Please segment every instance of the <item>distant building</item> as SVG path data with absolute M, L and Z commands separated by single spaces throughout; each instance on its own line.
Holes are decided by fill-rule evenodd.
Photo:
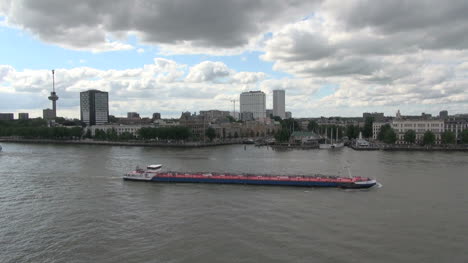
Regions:
M 269 117 L 273 115 L 273 109 L 266 109 L 266 117 Z
M 254 114 L 251 112 L 242 112 L 240 118 L 243 121 L 250 121 L 254 120 Z
M 366 120 L 366 118 L 372 117 L 374 120 L 375 121 L 380 122 L 384 120 L 385 118 L 384 113 L 376 113 L 378 112 L 371 113 L 365 112 L 367 113 L 363 113 L 363 119 Z
M 152 120 L 160 120 L 161 118 L 161 114 L 159 113 L 153 113 L 152 118 Z
M 14 118 L 14 114 L 12 113 L 0 113 L 0 120 L 13 120 Z
M 80 110 L 81 120 L 88 125 L 101 125 L 109 122 L 109 107 L 108 92 L 105 92 L 97 90 L 89 90 L 80 93 Z
M 156 127 L 168 127 L 179 126 L 179 120 L 175 119 L 157 119 L 153 121 L 153 126 Z
M 292 118 L 292 113 L 290 112 L 285 112 L 285 119 L 289 119 Z
M 446 110 L 442 110 L 444 111 L 440 111 L 439 116 L 440 118 L 444 119 L 448 118 L 448 111 Z
M 461 134 L 463 131 L 468 129 L 468 116 L 464 117 L 458 116 L 453 116 L 444 119 L 444 127 L 445 131 L 448 131 L 453 132 L 457 140 L 457 141 L 461 140 Z
M 429 115 L 424 113 L 420 116 L 405 116 L 401 115 L 399 109 L 395 117 L 392 121 L 386 122 L 373 122 L 373 139 L 377 139 L 378 134 L 380 130 L 380 127 L 388 123 L 397 134 L 397 144 L 402 144 L 406 143 L 404 140 L 404 136 L 407 131 L 411 130 L 415 131 L 416 135 L 416 143 L 421 143 L 423 139 L 425 131 L 429 131 L 433 132 L 436 138 L 436 143 L 441 143 L 441 134 L 445 131 L 445 127 L 444 120 L 439 118 L 432 118 L 427 116 Z
M 127 114 L 127 118 L 132 119 L 139 119 L 140 117 L 139 113 L 135 112 L 128 112 Z
M 244 112 L 249 112 L 253 113 L 253 117 L 256 119 L 263 120 L 266 118 L 266 97 L 264 92 L 260 91 L 250 91 L 248 92 L 244 92 L 240 94 L 240 110 L 241 114 Z
M 150 125 L 119 125 L 113 124 L 115 125 L 97 125 L 89 126 L 90 132 L 91 130 L 91 135 L 94 136 L 96 135 L 96 130 L 100 130 L 106 132 L 109 130 L 115 130 L 118 136 L 124 133 L 129 133 L 136 137 L 138 137 L 138 132 L 141 128 L 146 127 L 153 127 Z
M 18 113 L 18 119 L 23 120 L 28 120 L 29 118 L 29 113 Z
M 200 111 L 200 115 L 205 117 L 207 120 L 212 121 L 219 119 L 224 119 L 228 116 L 230 116 L 230 112 L 228 111 L 212 110 L 208 110 L 206 111 Z
M 56 116 L 54 110 L 52 109 L 43 109 L 43 119 L 47 120 L 51 120 L 55 119 Z
M 404 143 L 404 134 L 409 130 L 414 130 L 416 133 L 416 143 L 422 142 L 424 134 L 427 130 L 433 132 L 436 138 L 436 143 L 440 143 L 441 139 L 441 135 L 444 131 L 444 121 L 440 119 L 429 119 L 423 118 L 418 120 L 410 119 L 399 119 L 395 118 L 391 125 L 397 134 L 397 143 Z
M 299 144 L 304 145 L 314 146 L 314 145 L 318 147 L 321 138 L 320 136 L 313 132 L 303 131 L 296 131 L 291 134 L 290 138 L 290 142 Z
M 387 124 L 389 124 L 391 127 L 391 122 L 384 122 L 374 121 L 372 127 L 373 130 L 372 137 L 374 140 L 377 140 L 378 133 L 380 132 L 381 127 Z
M 282 118 L 283 119 L 286 117 L 285 112 L 285 90 L 273 90 L 273 116 L 278 116 Z
M 191 131 L 192 135 L 199 138 L 204 138 L 206 129 L 208 128 L 210 123 L 209 122 L 205 116 L 201 115 L 197 115 L 196 113 L 192 114 L 189 112 L 183 112 L 181 115 L 179 122 L 180 126 L 188 127 Z
M 432 114 L 427 114 L 423 112 L 421 115 L 422 118 L 427 118 L 425 119 L 429 118 L 432 118 Z

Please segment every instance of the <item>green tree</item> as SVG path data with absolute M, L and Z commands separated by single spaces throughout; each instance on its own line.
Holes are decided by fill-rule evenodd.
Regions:
M 393 144 L 396 142 L 397 138 L 396 132 L 393 130 L 389 124 L 384 124 L 386 125 L 381 126 L 377 138 L 380 141 L 382 141 L 388 144 Z
M 453 132 L 449 131 L 446 131 L 442 133 L 441 136 L 442 143 L 447 144 L 454 144 L 456 141 L 455 134 Z
M 384 140 L 383 141 L 388 144 L 394 144 L 397 140 L 397 136 L 394 130 L 392 129 L 390 129 L 386 131 L 384 136 Z
M 414 144 L 416 139 L 416 132 L 413 130 L 409 130 L 405 132 L 404 137 L 404 141 L 408 143 Z
M 365 124 L 362 133 L 363 137 L 368 138 L 372 137 L 373 133 L 373 126 L 374 118 L 372 117 L 367 117 L 365 120 Z
M 273 119 L 275 121 L 281 122 L 282 121 L 281 117 L 277 116 L 274 116 Z
M 126 141 L 134 139 L 135 137 L 132 133 L 128 132 L 124 132 L 122 133 L 118 136 L 118 140 Z
M 290 131 L 301 131 L 301 127 L 297 121 L 295 119 L 291 118 L 289 119 L 285 119 L 280 122 L 283 129 L 286 129 Z
M 308 131 L 317 131 L 319 127 L 319 126 L 316 121 L 311 120 L 311 122 L 310 120 L 307 127 Z
M 435 144 L 435 136 L 433 132 L 428 130 L 428 131 L 425 132 L 423 138 L 423 144 L 426 145 L 430 145 Z
M 360 131 L 359 126 L 349 125 L 346 128 L 346 133 L 345 131 L 346 136 L 350 139 L 354 139 L 358 137 Z
M 209 139 L 211 141 L 216 137 L 216 133 L 214 128 L 210 127 L 208 127 L 205 133 L 205 134 Z
M 278 132 L 275 136 L 275 140 L 278 142 L 285 142 L 289 141 L 290 135 L 291 135 L 288 129 L 282 129 L 278 131 Z
M 87 129 L 85 136 L 87 138 L 92 138 L 91 130 L 89 129 Z
M 468 129 L 466 129 L 462 131 L 460 135 L 461 137 L 461 142 L 465 144 L 468 144 Z
M 225 117 L 231 122 L 236 122 L 235 118 L 232 116 L 229 115 Z

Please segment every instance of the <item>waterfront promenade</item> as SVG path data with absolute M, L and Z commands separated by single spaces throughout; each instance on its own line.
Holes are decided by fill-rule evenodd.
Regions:
M 397 144 L 374 144 L 370 146 L 363 147 L 352 145 L 348 146 L 351 148 L 358 151 L 375 151 L 379 150 L 386 151 L 468 151 L 468 145 L 464 144 L 452 145 L 419 145 Z
M 219 146 L 224 145 L 241 144 L 242 140 L 219 141 L 213 142 L 186 142 L 148 141 L 102 141 L 89 139 L 79 140 L 72 140 L 50 139 L 30 139 L 20 138 L 4 137 L 0 138 L 0 142 L 28 143 L 41 144 L 67 144 L 100 145 L 129 146 L 152 147 L 168 147 L 183 148 L 206 147 Z

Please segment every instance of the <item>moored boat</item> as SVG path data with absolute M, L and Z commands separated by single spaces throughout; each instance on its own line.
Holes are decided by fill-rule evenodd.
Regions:
M 161 165 L 149 165 L 146 170 L 138 168 L 122 176 L 124 180 L 135 181 L 167 182 L 184 183 L 202 183 L 225 184 L 238 184 L 261 185 L 293 186 L 314 187 L 358 188 L 369 188 L 377 184 L 376 180 L 370 178 L 357 176 L 349 177 L 321 175 L 322 174 L 308 175 L 275 175 L 253 174 L 210 173 L 202 172 L 185 172 L 163 171 Z

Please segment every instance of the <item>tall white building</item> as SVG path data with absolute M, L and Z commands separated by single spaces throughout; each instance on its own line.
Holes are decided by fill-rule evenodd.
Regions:
M 283 119 L 285 119 L 285 90 L 273 90 L 273 116 L 278 116 L 282 118 Z
M 81 120 L 88 125 L 99 125 L 107 123 L 109 118 L 108 92 L 104 92 L 97 90 L 89 90 L 80 93 L 80 110 Z
M 240 112 L 241 114 L 245 112 L 252 112 L 255 119 L 260 119 L 262 120 L 266 118 L 266 97 L 264 92 L 260 91 L 250 91 L 248 92 L 244 92 L 240 94 Z

